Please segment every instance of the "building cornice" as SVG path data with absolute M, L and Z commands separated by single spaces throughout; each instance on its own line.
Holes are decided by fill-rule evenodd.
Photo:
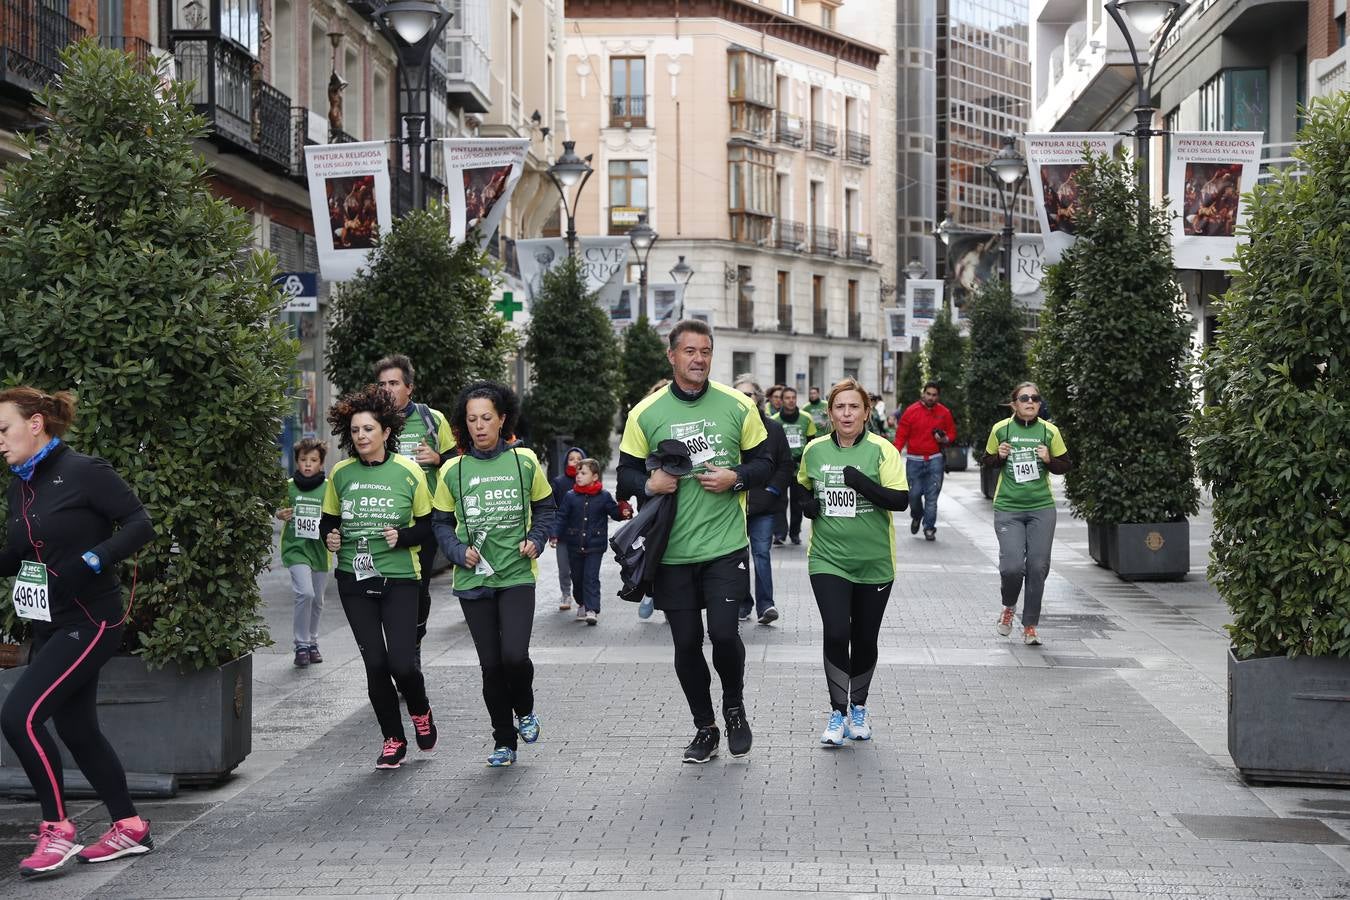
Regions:
M 566 0 L 565 16 L 570 19 L 664 19 L 715 18 L 746 27 L 769 37 L 784 40 L 843 61 L 873 70 L 877 69 L 885 52 L 882 48 L 852 39 L 839 33 L 745 0 Z

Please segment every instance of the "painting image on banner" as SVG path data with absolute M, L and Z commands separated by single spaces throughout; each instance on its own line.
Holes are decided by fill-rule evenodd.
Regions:
M 959 308 L 964 307 L 983 282 L 998 278 L 1001 262 L 1001 247 L 999 235 L 984 233 L 957 233 L 950 236 L 948 248 L 948 270 L 951 274 L 953 305 Z
M 1255 185 L 1260 162 L 1262 132 L 1199 132 L 1173 134 L 1168 191 L 1173 221 L 1174 264 L 1180 269 L 1229 269 L 1240 241 L 1238 233 L 1244 219 L 1243 194 Z
M 497 230 L 521 175 L 529 140 L 513 139 L 449 139 L 444 141 L 445 162 L 449 191 L 450 234 L 453 240 L 460 241 L 476 229 L 480 247 L 484 246 Z
M 315 236 L 322 278 L 332 281 L 349 281 L 365 265 L 378 237 L 392 226 L 391 197 L 388 148 L 385 141 L 308 146 L 304 147 Z
M 1030 185 L 1041 230 L 1045 243 L 1045 264 L 1058 262 L 1063 252 L 1074 242 L 1081 209 L 1076 176 L 1085 163 L 1085 151 L 1097 154 L 1110 154 L 1119 139 L 1113 133 L 1062 132 L 1045 134 L 1028 134 L 1025 138 Z

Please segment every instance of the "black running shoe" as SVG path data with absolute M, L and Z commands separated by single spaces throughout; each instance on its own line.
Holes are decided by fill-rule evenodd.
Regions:
M 386 738 L 382 746 L 382 751 L 376 763 L 376 769 L 394 769 L 400 767 L 401 763 L 407 752 L 407 740 L 392 738 Z
M 705 764 L 718 755 L 718 748 L 720 741 L 720 733 L 716 726 L 699 727 L 693 740 L 684 750 L 683 763 L 700 764 Z
M 752 744 L 752 733 L 746 717 L 743 707 L 733 707 L 725 710 L 724 715 L 728 736 L 728 749 L 733 758 L 743 757 L 750 752 Z
M 918 534 L 921 526 L 921 519 L 912 517 L 910 524 L 910 534 Z
M 431 710 L 429 708 L 424 715 L 411 715 L 417 744 L 420 750 L 428 753 L 434 749 L 437 739 L 437 732 Z
M 768 625 L 775 621 L 780 617 L 775 607 L 771 606 L 766 608 L 764 612 L 760 616 L 758 620 L 760 625 Z

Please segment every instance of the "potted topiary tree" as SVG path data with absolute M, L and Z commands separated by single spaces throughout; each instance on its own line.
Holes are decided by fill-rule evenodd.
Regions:
M 1022 330 L 1023 316 L 1013 299 L 1010 286 L 1003 281 L 987 280 L 981 284 L 971 300 L 970 316 L 969 357 L 964 374 L 965 406 L 971 444 L 978 454 L 983 453 L 992 426 L 1009 414 L 1008 399 L 1011 389 L 1027 377 L 1028 368 Z M 981 467 L 981 489 L 986 498 L 992 499 L 997 485 L 998 468 Z
M 297 349 L 278 320 L 281 298 L 271 284 L 275 263 L 269 254 L 254 253 L 250 216 L 209 193 L 206 164 L 192 143 L 207 132 L 186 84 L 163 85 L 160 74 L 126 54 L 85 41 L 65 50 L 60 81 L 38 97 L 50 115 L 44 143 L 26 140 L 27 157 L 6 168 L 0 202 L 0 348 L 5 384 L 27 382 L 49 390 L 74 388 L 80 412 L 69 440 L 77 449 L 106 458 L 136 491 L 152 516 L 157 536 L 121 574 L 135 590 L 124 647 L 136 655 L 116 658 L 104 670 L 99 697 L 103 727 L 135 772 L 213 780 L 236 766 L 251 749 L 251 650 L 270 643 L 260 610 L 257 576 L 271 560 L 271 512 L 284 497 L 276 444 Z M 0 673 L 0 694 L 13 683 L 19 670 Z M 21 632 L 7 608 L 0 631 Z
M 942 389 L 941 402 L 950 409 L 957 428 L 957 438 L 944 450 L 944 466 L 946 471 L 965 471 L 968 467 L 968 449 L 970 442 L 965 414 L 965 404 L 963 394 L 966 340 L 952 321 L 950 311 L 944 307 L 929 330 L 923 353 L 926 380 L 936 382 Z
M 1212 489 L 1214 524 L 1210 578 L 1232 613 L 1229 671 L 1229 752 L 1246 778 L 1350 784 L 1350 705 L 1343 702 L 1350 679 L 1350 395 L 1350 163 L 1350 93 L 1313 101 L 1295 153 L 1303 175 L 1277 174 L 1247 199 L 1247 244 L 1239 247 L 1232 285 L 1218 304 L 1220 327 L 1217 342 L 1204 353 L 1204 379 L 1215 400 L 1196 414 L 1193 425 L 1199 474 Z
M 1127 580 L 1170 580 L 1184 578 L 1189 570 L 1189 517 L 1199 506 L 1190 446 L 1184 431 L 1194 393 L 1185 368 L 1190 352 L 1190 325 L 1173 273 L 1169 225 L 1164 211 L 1150 207 L 1142 222 L 1138 219 L 1144 190 L 1136 184 L 1130 164 L 1090 153 L 1077 178 L 1081 208 L 1076 241 L 1050 275 L 1051 291 L 1059 295 L 1041 319 L 1052 330 L 1037 363 L 1047 370 L 1054 412 L 1073 440 L 1075 466 L 1066 478 L 1066 490 L 1076 516 L 1087 519 L 1093 557 Z
M 907 352 L 897 380 L 895 409 L 898 417 L 908 405 L 919 400 L 924 382 L 923 373 L 923 352 Z
M 524 352 L 531 367 L 532 382 L 524 407 L 534 429 L 533 438 L 536 446 L 552 451 L 556 439 L 566 434 L 605 466 L 610 454 L 610 437 L 619 406 L 615 385 L 619 384 L 620 353 L 607 310 L 599 304 L 595 293 L 587 290 L 585 275 L 576 257 L 571 257 L 544 274 L 539 295 L 534 299 Z

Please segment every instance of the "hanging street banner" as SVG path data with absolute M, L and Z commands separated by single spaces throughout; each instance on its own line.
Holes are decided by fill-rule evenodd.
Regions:
M 1063 132 L 1026 135 L 1026 155 L 1032 192 L 1045 246 L 1044 258 L 1047 265 L 1059 261 L 1062 254 L 1075 241 L 1076 223 L 1079 212 L 1078 188 L 1074 177 L 1085 163 L 1084 154 L 1086 149 L 1099 154 L 1110 154 L 1120 138 L 1112 133 Z
M 1044 297 L 1041 285 L 1044 274 L 1044 241 L 1040 234 L 1018 233 L 1014 237 L 1012 260 L 1011 288 L 1014 300 L 1017 304 L 1030 309 L 1041 309 L 1044 305 Z
M 886 318 L 887 332 L 887 350 L 892 353 L 899 353 L 908 352 L 911 347 L 910 339 L 906 331 L 906 309 L 897 307 L 883 309 Z
M 599 303 L 607 309 L 614 310 L 620 306 L 620 297 L 630 244 L 626 236 L 578 237 L 578 253 L 586 279 L 587 291 L 599 292 Z M 567 244 L 565 238 L 543 238 L 514 241 L 515 258 L 528 300 L 532 304 L 539 291 L 543 275 L 567 258 Z
M 960 310 L 965 308 L 982 283 L 999 277 L 1002 247 L 1000 235 L 983 232 L 958 232 L 950 235 L 948 246 L 947 270 L 951 283 L 951 295 L 953 306 L 953 322 L 955 323 Z
M 1243 196 L 1256 185 L 1261 155 L 1262 132 L 1203 132 L 1199 133 L 1173 133 L 1172 138 L 1168 191 L 1173 232 L 1174 261 L 1176 268 L 1223 270 L 1235 268 L 1234 258 L 1239 242 L 1238 231 L 1245 219 Z
M 937 279 L 907 279 L 905 287 L 905 333 L 912 337 L 918 336 L 921 345 L 926 339 L 928 330 L 932 327 L 944 302 L 944 281 Z
M 666 332 L 677 324 L 677 317 L 682 307 L 685 288 L 684 284 L 672 282 L 671 283 L 648 284 L 649 322 L 659 331 Z
M 305 153 L 311 203 L 321 275 L 330 282 L 351 280 L 366 263 L 377 236 L 392 228 L 388 144 L 380 141 L 306 146 Z
M 529 139 L 447 139 L 442 142 L 444 146 L 451 238 L 462 242 L 472 230 L 478 229 L 479 248 L 483 248 L 499 226 L 523 169 L 524 160 L 530 144 Z

